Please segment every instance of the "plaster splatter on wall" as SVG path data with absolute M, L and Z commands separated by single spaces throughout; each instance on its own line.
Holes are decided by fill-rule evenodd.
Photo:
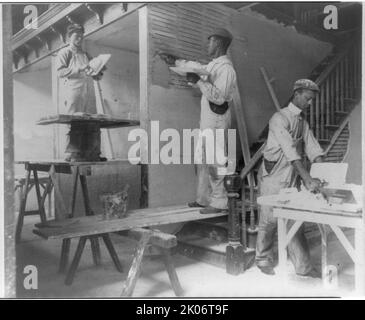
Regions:
M 157 55 L 155 55 L 153 59 L 152 70 L 152 83 L 156 85 L 161 86 L 165 88 L 169 88 L 169 84 L 170 72 L 166 63 Z

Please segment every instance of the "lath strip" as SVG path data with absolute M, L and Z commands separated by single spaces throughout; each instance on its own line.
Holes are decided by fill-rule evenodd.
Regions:
M 219 5 L 212 4 L 182 3 L 175 3 L 171 4 L 151 4 L 149 8 L 150 36 L 152 49 L 151 52 L 151 59 L 158 52 L 165 51 L 183 58 L 207 63 L 209 60 L 206 53 L 207 38 L 210 32 L 215 28 L 220 26 L 225 27 L 230 11 Z M 185 79 L 170 71 L 169 84 L 178 87 L 188 87 Z

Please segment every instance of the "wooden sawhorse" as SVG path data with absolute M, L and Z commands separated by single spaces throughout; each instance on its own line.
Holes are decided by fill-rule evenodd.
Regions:
M 59 221 L 59 225 L 52 223 L 52 227 L 56 228 L 63 224 L 63 221 L 74 216 L 77 193 L 78 182 L 80 182 L 86 216 L 94 215 L 90 202 L 86 177 L 92 175 L 92 166 L 108 165 L 112 164 L 115 165 L 127 162 L 129 160 L 120 160 L 101 162 L 67 162 L 62 160 L 38 161 L 17 161 L 16 164 L 25 164 L 26 176 L 26 181 L 25 186 L 29 185 L 30 176 L 33 171 L 34 183 L 37 193 L 39 209 L 41 216 L 41 223 L 36 226 L 42 228 L 50 225 L 46 218 L 44 211 L 44 202 L 40 194 L 38 172 L 44 172 L 48 173 L 49 179 L 49 188 L 54 188 L 55 196 L 59 210 L 56 213 L 56 221 Z M 73 181 L 71 207 L 67 208 L 65 201 L 60 189 L 57 177 L 58 173 L 63 174 L 69 174 L 73 175 Z M 101 256 L 98 236 L 89 236 L 85 238 L 80 238 L 78 247 L 80 250 L 75 253 L 82 252 L 81 248 L 85 246 L 86 239 L 90 239 L 94 265 L 101 265 Z M 59 271 L 63 273 L 68 263 L 71 238 L 64 238 L 62 244 L 60 266 Z M 109 234 L 102 235 L 102 237 L 112 257 L 116 254 L 112 247 Z M 21 218 L 18 223 L 17 233 L 20 237 L 21 228 L 23 221 Z M 26 194 L 21 207 L 24 212 L 26 200 Z M 116 269 L 121 270 L 119 264 Z
M 71 238 L 80 238 L 78 247 L 70 268 L 67 275 L 67 284 L 71 283 L 81 257 L 85 242 L 89 236 L 101 236 L 115 232 L 121 232 L 128 236 L 138 240 L 136 252 L 124 287 L 122 291 L 122 296 L 131 296 L 140 272 L 141 262 L 147 245 L 151 244 L 159 249 L 164 262 L 174 291 L 176 295 L 182 295 L 182 290 L 178 281 L 176 273 L 171 260 L 170 249 L 177 244 L 176 236 L 145 228 L 181 222 L 185 222 L 226 216 L 228 213 L 217 213 L 201 215 L 198 209 L 185 206 L 171 206 L 169 207 L 149 208 L 130 210 L 126 217 L 119 219 L 105 220 L 99 215 L 94 215 L 70 219 L 64 225 L 57 228 L 51 226 L 58 221 L 50 222 L 49 227 L 43 228 L 38 228 L 32 231 L 45 239 L 54 239 L 71 240 Z
M 49 207 L 49 214 L 52 209 L 51 194 L 53 186 L 50 178 L 46 175 L 38 175 L 37 171 L 33 169 L 33 177 L 31 177 L 32 171 L 26 168 L 26 174 L 24 178 L 19 176 L 15 177 L 15 183 L 14 192 L 19 191 L 19 212 L 17 221 L 15 237 L 16 243 L 19 243 L 21 239 L 21 234 L 24 222 L 24 217 L 32 215 L 39 215 L 40 217 L 41 223 L 46 223 L 47 220 L 45 212 L 44 205 L 48 195 Z M 26 210 L 26 206 L 29 193 L 34 186 L 35 188 L 38 207 L 38 210 Z M 41 188 L 43 188 L 43 192 L 41 195 Z

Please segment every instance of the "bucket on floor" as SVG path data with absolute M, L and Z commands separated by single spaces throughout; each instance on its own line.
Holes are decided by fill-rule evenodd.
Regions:
M 103 211 L 102 215 L 104 220 L 119 219 L 124 217 L 127 215 L 128 205 L 128 193 L 129 185 L 127 184 L 122 191 L 114 194 L 106 194 L 99 196 L 102 203 Z

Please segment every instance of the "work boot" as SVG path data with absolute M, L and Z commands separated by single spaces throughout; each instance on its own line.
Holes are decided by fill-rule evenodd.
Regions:
M 200 204 L 196 201 L 192 202 L 190 202 L 188 203 L 188 207 L 192 207 L 192 208 L 196 207 L 205 208 L 206 206 Z
M 228 212 L 228 210 L 227 209 L 223 209 L 215 208 L 211 206 L 209 206 L 205 208 L 200 210 L 200 214 L 206 214 L 223 213 Z
M 262 272 L 265 274 L 270 275 L 275 275 L 275 272 L 272 266 L 259 266 L 258 264 L 258 267 L 261 271 Z

